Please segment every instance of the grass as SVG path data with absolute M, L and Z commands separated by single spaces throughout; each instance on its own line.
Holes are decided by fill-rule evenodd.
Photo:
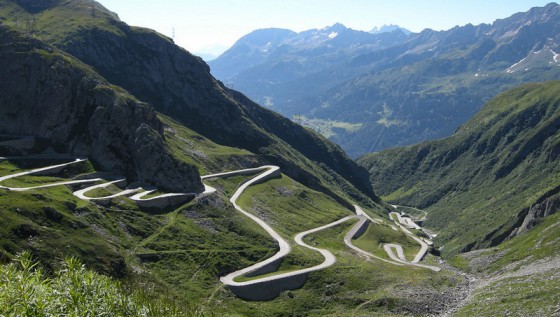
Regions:
M 558 229 L 560 225 L 560 213 L 556 213 L 543 219 L 530 230 L 523 234 L 507 241 L 495 247 L 479 251 L 474 255 L 467 254 L 454 257 L 449 263 L 465 271 L 479 272 L 490 274 L 496 274 L 505 271 L 515 271 L 537 262 L 542 261 L 546 261 L 557 256 L 557 251 L 560 247 L 560 232 Z M 477 262 L 487 263 L 483 266 L 477 264 Z M 474 261 L 481 259 L 485 261 Z
M 523 86 L 500 95 L 487 104 L 477 115 L 459 129 L 453 137 L 407 147 L 388 150 L 361 158 L 360 163 L 369 169 L 374 190 L 385 198 L 395 203 L 426 209 L 430 214 L 424 225 L 437 231 L 436 245 L 445 247 L 442 251 L 443 255 L 451 258 L 460 252 L 497 245 L 511 232 L 523 216 L 523 212 L 557 187 L 560 167 L 556 162 L 559 135 L 554 122 L 557 122 L 560 85 L 557 81 Z
M 339 205 L 327 196 L 321 193 L 310 190 L 284 175 L 279 179 L 274 179 L 261 184 L 250 186 L 238 200 L 238 204 L 244 209 L 264 220 L 282 235 L 292 248 L 292 252 L 284 258 L 277 273 L 282 273 L 313 266 L 320 263 L 324 260 L 320 254 L 298 245 L 293 240 L 293 236 L 298 233 L 339 219 L 336 215 L 342 218 L 343 214 Z M 238 176 L 221 179 L 209 180 L 211 185 L 216 187 L 228 197 L 232 195 L 236 188 L 245 181 L 256 176 Z M 247 218 L 247 224 L 256 228 L 259 226 Z M 241 277 L 237 280 L 250 280 L 259 277 Z
M 86 0 L 78 0 L 69 2 L 62 6 L 58 6 L 44 10 L 35 14 L 32 14 L 20 8 L 15 4 L 9 2 L 4 4 L 0 7 L 2 13 L 12 17 L 3 22 L 23 32 L 29 32 L 35 37 L 61 44 L 68 34 L 76 33 L 85 26 L 102 29 L 121 35 L 123 31 L 116 25 L 107 22 L 115 17 L 107 11 L 102 10 L 95 4 Z M 57 19 L 61 14 L 65 15 L 67 19 Z
M 383 106 L 383 110 L 378 113 L 381 117 L 380 119 L 376 121 L 376 123 L 385 127 L 385 128 L 389 128 L 392 126 L 399 126 L 404 124 L 404 122 L 400 120 L 396 119 L 391 119 L 392 113 L 393 115 L 393 110 L 385 104 Z
M 306 283 L 302 289 L 286 292 L 278 298 L 268 302 L 257 303 L 248 302 L 238 308 L 234 302 L 227 301 L 220 304 L 225 305 L 221 311 L 227 312 L 229 308 L 234 308 L 238 315 L 278 316 L 282 314 L 316 316 L 349 316 L 355 315 L 380 316 L 400 316 L 409 314 L 411 308 L 410 301 L 404 299 L 397 286 L 402 287 L 407 287 L 413 284 L 421 288 L 432 289 L 442 291 L 459 281 L 443 272 L 442 278 L 427 270 L 409 269 L 388 264 L 376 260 L 367 261 L 350 250 L 343 242 L 343 237 L 353 224 L 351 221 L 338 226 L 320 231 L 305 238 L 306 242 L 317 247 L 331 250 L 337 258 L 337 263 L 330 267 L 320 272 L 311 273 Z
M 78 258 L 67 258 L 64 262 L 62 268 L 56 271 L 52 277 L 40 267 L 38 263 L 33 261 L 30 253 L 25 252 L 17 255 L 12 263 L 0 266 L 0 315 L 5 316 L 100 316 L 104 315 L 119 316 L 195 316 L 193 312 L 180 309 L 176 304 L 162 300 L 156 295 L 136 290 L 132 291 L 125 289 L 119 282 L 107 277 L 86 269 Z
M 5 180 L 1 185 L 9 187 L 24 187 L 37 186 L 45 184 L 64 181 L 81 174 L 92 172 L 93 168 L 90 162 L 86 161 L 77 164 L 69 165 L 55 175 L 54 176 L 31 174 Z M 0 162 L 0 175 L 7 175 L 37 168 L 68 162 L 68 160 L 61 161 L 59 160 L 42 160 L 38 159 L 34 160 L 22 160 L 21 159 L 10 161 L 6 160 Z
M 462 256 L 460 255 L 456 255 L 456 256 L 448 260 L 448 263 L 453 266 L 461 270 L 466 272 L 470 270 L 470 268 L 469 261 Z
M 363 123 L 354 123 L 314 118 L 308 118 L 302 115 L 294 115 L 291 119 L 295 122 L 311 129 L 319 133 L 325 137 L 329 138 L 338 134 L 336 130 L 338 129 L 343 130 L 347 133 L 352 133 L 356 132 L 361 129 Z
M 515 316 L 553 316 L 558 310 L 558 303 L 560 303 L 560 294 L 557 289 L 560 289 L 560 270 L 556 270 L 532 276 L 514 277 L 495 282 L 475 293 L 472 303 L 460 309 L 455 315 L 459 317 L 466 316 L 498 316 L 502 315 Z
M 417 189 L 416 185 L 411 187 L 412 188 L 406 188 L 406 189 L 403 187 L 399 188 L 393 192 L 390 193 L 385 195 L 381 195 L 380 197 L 385 201 L 395 201 L 399 199 L 397 198 L 410 196 L 414 194 Z
M 170 212 L 155 214 L 143 212 L 133 205 L 120 202 L 107 208 L 77 199 L 66 185 L 43 191 L 0 193 L 0 215 L 6 224 L 0 228 L 0 246 L 5 261 L 21 250 L 32 250 L 51 272 L 55 272 L 59 259 L 69 256 L 81 257 L 88 268 L 122 279 L 123 283 L 137 289 L 150 288 L 173 301 L 188 302 L 206 315 L 277 316 L 285 313 L 316 315 L 346 315 L 360 303 L 373 302 L 361 307 L 360 311 L 370 314 L 398 315 L 407 310 L 399 306 L 403 301 L 399 292 L 392 289 L 397 285 L 433 284 L 433 273 L 412 268 L 413 274 L 403 281 L 402 276 L 405 271 L 399 267 L 365 261 L 342 243 L 343 237 L 354 223 L 350 222 L 306 237 L 306 243 L 331 250 L 339 261 L 330 269 L 310 274 L 308 281 L 302 289 L 283 293 L 279 298 L 269 302 L 246 302 L 237 298 L 219 282 L 219 277 L 270 257 L 277 251 L 275 243 L 261 228 L 233 209 L 228 199 L 239 185 L 254 175 L 207 180 L 209 184 L 218 188 L 218 194 L 190 202 Z M 286 176 L 249 187 L 238 202 L 249 211 L 264 217 L 290 242 L 296 233 L 329 223 L 352 213 L 328 196 L 308 188 Z M 322 257 L 317 253 L 309 253 L 301 247 L 294 247 L 294 252 L 283 262 L 281 270 L 286 271 L 312 266 L 322 262 Z M 45 206 L 56 210 L 47 212 Z
M 168 147 L 176 158 L 182 161 L 198 166 L 201 175 L 239 169 L 243 168 L 239 164 L 257 166 L 261 165 L 258 158 L 253 154 L 245 150 L 236 148 L 219 145 L 189 129 L 183 126 L 169 117 L 159 114 L 158 118 L 163 122 L 166 127 L 165 132 L 165 137 Z
M 377 256 L 384 258 L 389 259 L 387 254 L 383 248 L 383 244 L 398 242 L 403 248 L 405 258 L 410 261 L 414 258 L 420 249 L 419 244 L 401 231 L 395 231 L 391 228 L 389 226 L 370 223 L 365 233 L 357 239 L 353 241 L 353 244 L 358 247 Z
M 560 286 L 560 271 L 557 266 L 558 254 L 557 250 L 560 246 L 560 234 L 558 228 L 560 221 L 560 214 L 556 213 L 543 219 L 530 230 L 523 234 L 495 247 L 454 257 L 449 263 L 462 270 L 477 274 L 480 281 L 490 280 L 488 284 L 483 284 L 473 295 L 471 300 L 458 311 L 457 316 L 495 316 L 500 315 L 521 316 L 553 316 L 558 309 L 559 297 L 557 290 Z
M 489 268 L 490 271 L 494 272 L 513 263 L 521 263 L 529 258 L 531 263 L 548 257 L 556 255 L 560 247 L 560 214 L 557 213 L 542 220 L 540 224 L 525 234 L 507 242 L 497 247 L 497 252 L 503 252 L 503 255 L 496 260 Z
M 398 208 L 397 208 L 399 212 L 403 212 L 409 215 L 414 219 L 421 219 L 427 216 L 428 213 L 427 212 L 413 207 L 403 206 L 398 206 Z
M 289 238 L 300 232 L 312 229 L 321 225 L 324 225 L 349 215 L 353 212 L 344 209 L 331 198 L 322 193 L 315 191 L 309 189 L 285 175 L 283 173 L 281 178 L 271 180 L 261 184 L 250 186 L 238 200 L 238 204 L 243 208 L 262 218 L 280 233 Z
M 275 316 L 283 314 L 306 314 L 310 316 L 351 316 L 351 309 L 358 307 L 359 303 L 371 302 L 374 304 L 361 306 L 359 311 L 371 315 L 399 315 L 408 309 L 400 306 L 404 301 L 393 288 L 397 280 L 399 284 L 419 283 L 431 288 L 435 287 L 444 289 L 452 286 L 448 284 L 450 276 L 443 272 L 447 277 L 439 280 L 432 271 L 413 268 L 409 269 L 374 261 L 367 261 L 357 255 L 343 243 L 343 238 L 354 223 L 350 221 L 338 226 L 321 231 L 306 237 L 305 242 L 313 246 L 329 250 L 335 254 L 337 261 L 335 265 L 320 272 L 311 273 L 307 282 L 302 289 L 286 292 L 276 299 L 268 302 L 244 302 L 242 306 L 224 290 L 217 288 L 214 295 L 217 302 L 209 304 L 208 309 L 217 314 L 227 316 L 242 316 L 246 315 Z M 250 187 L 238 202 L 244 208 L 264 218 L 288 240 L 296 233 L 316 227 L 337 220 L 351 213 L 336 205 L 331 199 L 320 193 L 309 190 L 282 174 L 282 178 L 272 180 Z M 310 266 L 322 262 L 321 256 L 314 264 L 310 255 L 295 249 L 292 256 L 287 257 L 280 269 L 285 272 Z M 398 243 L 406 244 L 400 236 L 395 238 Z M 388 227 L 391 233 L 397 233 Z M 238 184 L 239 180 L 231 180 Z

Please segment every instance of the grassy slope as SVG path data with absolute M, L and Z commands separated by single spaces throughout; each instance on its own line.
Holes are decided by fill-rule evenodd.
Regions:
M 343 242 L 343 237 L 353 224 L 349 222 L 306 237 L 306 243 L 331 250 L 337 258 L 337 263 L 321 272 L 311 273 L 305 286 L 301 289 L 285 292 L 280 297 L 268 302 L 241 302 L 232 300 L 231 295 L 221 290 L 217 291 L 213 302 L 209 303 L 209 307 L 218 315 L 231 316 L 279 316 L 286 315 L 329 316 L 348 316 L 364 314 L 368 316 L 401 316 L 422 310 L 426 311 L 432 309 L 425 300 L 435 293 L 440 294 L 448 292 L 458 284 L 462 282 L 461 278 L 447 272 L 439 274 L 426 270 L 389 265 L 378 261 L 366 261 L 347 248 Z M 429 294 L 426 299 L 415 297 L 411 295 L 420 293 Z
M 219 282 L 218 277 L 271 256 L 275 251 L 275 245 L 262 229 L 242 216 L 229 205 L 228 198 L 247 176 L 207 181 L 219 190 L 218 194 L 162 213 L 152 213 L 140 210 L 124 198 L 117 199 L 107 208 L 76 199 L 67 186 L 24 193 L 1 191 L 0 211 L 3 222 L 0 246 L 5 261 L 21 250 L 31 250 L 49 269 L 57 267 L 59 259 L 69 256 L 77 256 L 97 271 L 123 279 L 124 283 L 136 287 L 151 289 L 171 299 L 217 315 L 231 314 L 252 315 L 265 311 L 271 316 L 292 312 L 303 314 L 309 311 L 314 315 L 334 314 L 341 315 L 363 303 L 357 311 L 397 315 L 414 309 L 413 302 L 408 302 L 398 291 L 401 287 L 425 285 L 433 292 L 451 287 L 444 279 L 428 270 L 412 269 L 412 274 L 403 280 L 402 275 L 410 269 L 365 260 L 357 256 L 342 243 L 343 236 L 351 226 L 351 222 L 306 238 L 315 245 L 325 246 L 335 253 L 339 261 L 335 266 L 323 272 L 311 274 L 309 281 L 302 289 L 283 294 L 277 299 L 264 303 L 245 302 L 236 298 Z M 282 177 L 253 187 L 239 200 L 241 204 L 266 219 L 289 240 L 297 232 L 317 227 L 354 213 L 325 194 L 310 189 L 284 175 Z M 166 123 L 166 138 L 175 155 L 181 159 L 199 166 L 203 174 L 237 169 L 261 164 L 259 157 L 244 150 L 220 146 L 163 116 L 162 120 Z M 317 254 L 307 254 L 298 246 L 282 265 L 283 270 L 297 269 L 320 263 L 323 258 Z M 90 164 L 66 172 L 48 177 L 55 180 L 94 170 Z M 5 162 L 0 164 L 1 175 L 35 166 L 18 166 Z M 26 181 L 35 182 L 44 176 L 29 176 Z M 44 208 L 51 207 L 56 213 Z
M 560 214 L 557 213 L 544 219 L 536 226 L 524 235 L 515 238 L 494 248 L 465 254 L 456 258 L 455 263 L 461 263 L 462 268 L 475 274 L 483 281 L 489 281 L 476 289 L 471 299 L 458 311 L 457 316 L 497 316 L 509 310 L 511 316 L 550 316 L 558 310 L 560 279 L 560 260 L 556 251 L 560 248 Z
M 21 250 L 30 250 L 49 268 L 55 267 L 58 260 L 68 256 L 77 256 L 97 271 L 121 278 L 134 287 L 148 288 L 202 309 L 222 315 L 227 311 L 253 315 L 262 307 L 272 315 L 289 312 L 301 314 L 315 308 L 315 315 L 327 312 L 338 315 L 364 301 L 363 310 L 397 313 L 413 309 L 411 305 L 394 305 L 405 300 L 392 288 L 396 285 L 411 285 L 418 282 L 447 288 L 446 282 L 427 270 L 413 270 L 414 274 L 402 281 L 403 268 L 382 265 L 384 274 L 378 274 L 379 264 L 366 262 L 350 253 L 342 243 L 342 237 L 348 228 L 337 228 L 336 235 L 328 235 L 319 242 L 335 248 L 342 258 L 333 271 L 314 274 L 303 289 L 284 295 L 280 299 L 267 303 L 248 303 L 238 300 L 217 281 L 219 276 L 268 257 L 274 252 L 274 244 L 264 232 L 230 208 L 227 198 L 243 178 L 217 181 L 223 188 L 220 194 L 161 213 L 152 213 L 140 210 L 124 198 L 115 199 L 110 207 L 106 208 L 78 200 L 67 187 L 44 189 L 27 193 L 1 192 L 0 212 L 5 224 L 1 229 L 1 254 L 5 261 Z M 347 182 L 323 164 L 313 162 L 283 142 L 277 142 L 264 149 L 258 156 L 242 149 L 221 146 L 161 115 L 160 119 L 166 124 L 165 134 L 168 147 L 177 159 L 199 166 L 201 174 L 257 166 L 267 161 L 269 156 L 281 153 L 285 159 L 290 173 L 297 173 L 299 169 L 305 170 L 309 181 L 332 191 L 331 196 L 342 198 L 344 204 L 287 178 L 281 179 L 303 195 L 289 198 L 291 209 L 302 211 L 286 218 L 275 206 L 268 206 L 271 217 L 277 217 L 278 227 L 286 231 L 291 223 L 299 224 L 302 229 L 312 228 L 336 220 L 338 216 L 349 214 L 348 203 L 357 199 L 372 207 L 369 211 L 381 213 L 384 207 L 368 200 Z M 305 254 L 300 248 L 283 264 L 286 270 L 321 261 L 320 257 Z M 276 182 L 260 186 L 261 195 L 274 195 Z M 318 296 L 332 280 L 339 286 L 324 297 Z M 0 167 L 2 176 L 14 170 L 13 165 L 3 163 Z M 30 176 L 22 180 L 33 183 L 44 181 L 43 177 Z M 366 291 L 377 294 L 381 301 L 370 300 L 369 295 L 364 297 Z M 309 300 L 296 303 L 290 298 L 295 296 Z M 284 233 L 291 236 L 298 227 Z M 42 23 L 42 16 L 36 15 L 37 23 Z M 13 2 L 4 2 L 2 11 Z M 70 176 L 64 173 L 50 179 Z M 361 272 L 365 272 L 368 278 L 361 277 Z M 321 310 L 327 301 L 328 308 Z M 245 203 L 251 206 L 252 200 Z
M 362 158 L 372 172 L 372 179 L 383 179 L 382 186 L 375 188 L 387 198 L 404 204 L 429 207 L 428 224 L 441 229 L 438 242 L 445 243 L 447 254 L 451 255 L 465 247 L 469 238 L 473 248 L 499 243 L 505 233 L 521 219 L 529 207 L 551 190 L 557 188 L 560 171 L 557 162 L 560 139 L 558 132 L 558 98 L 560 87 L 558 81 L 524 86 L 508 92 L 493 100 L 474 118 L 466 124 L 451 138 L 400 149 L 394 149 Z M 557 253 L 560 241 L 558 228 L 560 215 L 555 214 L 538 221 L 536 226 L 524 234 L 490 249 L 470 252 L 453 258 L 450 263 L 477 276 L 471 296 L 457 312 L 457 316 L 493 316 L 505 314 L 512 316 L 548 316 L 557 311 L 560 270 Z M 405 179 L 401 177 L 401 172 L 411 175 Z
M 369 169 L 374 189 L 388 200 L 401 204 L 426 208 L 430 213 L 426 225 L 439 231 L 437 243 L 445 246 L 444 253 L 451 254 L 479 247 L 494 245 L 502 241 L 523 216 L 525 211 L 547 192 L 557 187 L 560 176 L 560 167 L 556 161 L 559 155 L 560 135 L 558 128 L 560 82 L 548 82 L 540 84 L 530 84 L 507 92 L 494 99 L 452 137 L 409 147 L 389 150 L 369 155 L 360 159 L 360 163 Z
M 382 244 L 391 243 L 394 241 L 400 241 L 400 243 L 403 247 L 406 259 L 410 260 L 415 257 L 419 250 L 419 244 L 407 236 L 401 231 L 394 231 L 391 227 L 383 225 L 376 225 L 371 223 L 365 233 L 353 242 L 354 245 L 366 251 L 383 258 L 390 259 L 384 250 Z

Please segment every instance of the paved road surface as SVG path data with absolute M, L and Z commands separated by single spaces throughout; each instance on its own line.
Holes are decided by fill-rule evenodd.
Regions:
M 426 253 L 428 247 L 425 242 L 414 235 L 406 228 L 407 223 L 398 213 L 391 213 L 392 216 L 396 215 L 399 221 L 394 222 L 408 235 L 421 245 L 421 250 L 411 262 L 406 261 L 402 247 L 397 244 L 385 244 L 384 249 L 392 260 L 388 260 L 374 255 L 353 245 L 352 240 L 358 233 L 363 231 L 370 222 L 380 225 L 386 225 L 382 219 L 373 218 L 361 209 L 358 205 L 354 205 L 356 214 L 346 217 L 325 225 L 299 233 L 294 238 L 295 243 L 314 252 L 319 252 L 324 258 L 323 262 L 312 267 L 263 277 L 241 282 L 233 281 L 238 277 L 254 272 L 269 271 L 274 270 L 280 262 L 291 250 L 291 245 L 263 220 L 244 210 L 236 203 L 242 193 L 250 186 L 280 175 L 280 170 L 278 166 L 269 165 L 260 167 L 207 175 L 201 177 L 202 180 L 219 177 L 228 177 L 238 175 L 246 175 L 259 174 L 243 184 L 235 191 L 230 200 L 235 209 L 259 225 L 277 242 L 279 249 L 277 253 L 270 258 L 229 274 L 220 278 L 223 283 L 230 286 L 247 286 L 288 279 L 324 269 L 336 263 L 336 258 L 330 251 L 308 245 L 303 240 L 305 236 L 336 226 L 351 220 L 358 220 L 344 238 L 344 243 L 349 247 L 364 256 L 377 259 L 395 265 L 411 265 L 423 267 L 439 272 L 439 268 L 418 263 Z M 141 187 L 126 189 L 114 194 L 103 197 L 88 197 L 85 193 L 98 188 L 104 188 L 112 184 L 126 183 L 126 179 L 118 179 L 107 182 L 101 178 L 73 180 L 22 188 L 0 186 L 2 188 L 17 191 L 24 191 L 57 186 L 103 182 L 74 192 L 73 194 L 81 199 L 99 202 L 106 202 L 116 197 L 126 196 L 140 204 L 158 200 L 179 198 L 188 195 L 196 195 L 200 197 L 214 193 L 217 190 L 206 184 L 204 193 L 170 193 L 148 198 L 142 198 L 156 190 L 152 188 L 148 189 Z M 76 159 L 69 162 L 30 170 L 0 177 L 0 182 L 25 175 L 35 174 L 40 175 L 57 173 L 69 165 L 85 162 L 87 159 Z

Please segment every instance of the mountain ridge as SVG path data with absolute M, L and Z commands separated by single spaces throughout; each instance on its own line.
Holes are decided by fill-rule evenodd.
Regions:
M 173 160 L 164 145 L 163 125 L 151 107 L 140 102 L 126 93 L 116 91 L 102 78 L 92 71 L 89 67 L 70 56 L 38 41 L 27 38 L 5 26 L 0 25 L 0 36 L 2 40 L 2 68 L 10 73 L 9 78 L 4 76 L 0 83 L 2 93 L 0 98 L 2 127 L 1 132 L 5 134 L 33 136 L 47 142 L 43 147 L 49 147 L 80 156 L 90 157 L 100 168 L 127 176 L 135 181 L 151 183 L 162 188 L 174 191 L 201 192 L 203 188 L 198 172 L 193 166 Z M 53 91 L 49 87 L 67 88 Z M 35 94 L 27 94 L 32 90 Z M 43 102 L 37 103 L 38 98 Z
M 556 53 L 559 49 L 560 10 L 558 4 L 552 3 L 544 7 L 537 7 L 488 24 L 458 26 L 446 31 L 424 30 L 404 38 L 393 38 L 394 42 L 361 51 L 358 42 L 354 42 L 358 49 L 339 49 L 334 53 L 327 51 L 307 64 L 304 56 L 312 51 L 301 51 L 295 48 L 279 50 L 278 56 L 237 74 L 225 77 L 216 72 L 218 78 L 242 91 L 256 101 L 291 118 L 302 116 L 323 125 L 310 127 L 319 131 L 333 121 L 339 122 L 342 127 L 359 126 L 359 128 L 328 129 L 324 134 L 337 143 L 352 157 L 394 146 L 410 145 L 425 140 L 448 136 L 477 112 L 486 101 L 505 90 L 526 82 L 553 80 L 560 78 Z M 211 68 L 227 61 L 219 59 L 210 62 Z
M 11 136 L 0 135 L 0 153 L 19 157 L 0 157 L 2 188 L 0 192 L 0 262 L 7 262 L 22 250 L 29 250 L 53 273 L 62 257 L 79 256 L 87 267 L 122 281 L 131 288 L 145 291 L 147 297 L 172 299 L 194 314 L 260 316 L 438 315 L 459 308 L 458 316 L 499 315 L 506 311 L 529 316 L 553 314 L 558 300 L 558 232 L 560 129 L 558 118 L 560 81 L 525 85 L 496 97 L 450 138 L 372 154 L 359 160 L 368 170 L 350 161 L 339 146 L 267 109 L 213 78 L 202 60 L 174 45 L 171 39 L 148 29 L 128 26 L 109 11 L 91 1 L 69 0 L 45 3 L 38 0 L 0 1 L 0 66 L 9 74 L 0 78 L 0 127 Z M 429 61 L 407 70 L 412 79 L 422 78 L 414 72 L 443 76 L 452 68 L 475 70 L 460 57 L 473 55 L 484 56 L 498 46 L 489 41 L 465 49 L 456 41 L 479 31 L 473 26 L 447 33 L 427 32 L 421 36 L 438 48 L 411 46 L 412 52 L 393 62 L 402 66 L 421 55 L 444 54 L 444 59 Z M 272 262 L 257 273 L 289 276 L 315 267 L 323 270 L 304 273 L 303 287 L 269 295 L 256 294 L 266 302 L 245 301 L 233 295 L 230 285 L 258 285 L 262 276 L 247 274 L 220 282 L 221 278 L 268 259 Z M 160 209 L 143 207 L 134 196 L 127 198 L 121 194 L 137 190 L 138 181 L 159 186 L 168 182 L 181 191 L 197 187 L 204 178 L 206 193 L 181 205 Z M 363 36 L 339 24 L 319 31 L 318 46 L 309 45 L 309 61 L 330 54 L 328 44 Z M 554 43 L 546 43 L 521 64 L 502 63 L 515 74 L 532 65 L 550 61 Z M 125 173 L 130 185 L 124 189 L 98 178 L 102 187 L 61 182 L 109 174 Z M 381 110 L 379 123 L 389 127 L 402 124 L 394 105 L 386 104 Z M 8 148 L 15 135 L 34 135 L 39 144 L 32 150 Z M 28 173 L 38 167 L 58 168 L 52 160 L 71 160 L 67 167 L 51 175 Z M 336 65 L 311 76 L 351 77 L 352 69 L 337 70 Z M 329 120 L 331 131 L 359 128 L 342 121 Z M 373 187 L 388 200 L 426 209 L 389 205 L 374 195 Z M 47 151 L 42 158 L 21 158 L 34 150 Z M 423 231 L 413 220 L 423 221 L 438 232 Z M 463 98 L 460 82 L 447 95 Z M 419 87 L 432 93 L 448 88 L 445 82 L 436 87 Z M 434 254 L 426 253 L 434 233 L 437 237 Z M 393 71 L 394 64 L 375 64 L 377 70 Z M 292 249 L 278 262 L 273 254 Z M 75 160 L 76 155 L 90 156 L 91 160 Z M 414 92 L 410 99 L 426 97 Z M 147 197 L 162 196 L 157 190 Z M 476 281 L 489 281 L 479 288 Z M 388 33 L 386 39 L 402 36 Z M 453 58 L 458 46 L 462 54 Z M 377 63 L 368 59 L 353 62 Z M 256 171 L 267 171 L 254 178 Z M 465 300 L 471 304 L 458 307 Z
M 292 129 L 297 130 L 299 142 L 294 142 L 295 151 L 319 160 L 343 178 L 358 188 L 353 195 L 360 200 L 367 201 L 366 195 L 376 200 L 365 174 L 339 147 L 321 138 L 266 109 L 262 109 L 248 99 L 230 90 L 212 77 L 206 63 L 172 43 L 172 40 L 152 30 L 129 26 L 117 19 L 113 13 L 98 5 L 94 15 L 88 1 L 77 0 L 64 3 L 34 16 L 37 29 L 36 36 L 71 54 L 92 67 L 110 82 L 124 88 L 137 98 L 148 103 L 158 111 L 174 117 L 186 125 L 216 142 L 246 149 L 256 153 L 266 153 L 269 160 L 287 170 L 293 172 L 296 178 L 315 188 L 330 192 L 327 186 L 315 181 L 315 177 L 304 168 L 299 167 L 287 156 L 290 151 L 270 151 L 269 147 L 290 147 L 282 137 L 296 140 L 288 132 Z M 7 2 L 0 9 L 13 15 L 28 16 L 26 11 L 13 2 Z M 80 27 L 75 26 L 75 20 L 65 19 L 50 23 L 53 13 L 80 16 Z M 5 23 L 14 23 L 4 15 Z M 268 124 L 270 131 L 261 129 Z M 282 120 L 280 125 L 270 123 Z M 295 152 L 288 155 L 298 156 Z M 361 189 L 365 195 L 359 194 Z
M 387 199 L 396 203 L 427 208 L 431 215 L 424 224 L 442 232 L 435 241 L 445 245 L 444 253 L 451 254 L 497 245 L 506 239 L 526 230 L 538 215 L 550 215 L 545 210 L 547 205 L 553 205 L 554 198 L 558 191 L 557 176 L 559 171 L 556 161 L 560 153 L 559 133 L 560 129 L 558 92 L 560 88 L 560 81 L 524 85 L 506 92 L 493 99 L 473 118 L 466 123 L 452 137 L 401 148 L 397 148 L 364 156 L 358 161 L 370 171 L 370 179 L 376 184 L 374 189 Z

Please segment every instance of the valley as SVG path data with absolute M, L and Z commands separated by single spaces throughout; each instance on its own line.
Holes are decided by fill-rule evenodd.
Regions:
M 559 51 L 560 5 L 551 3 L 543 7 L 537 7 L 491 23 L 476 25 L 468 24 L 441 31 L 426 29 L 416 33 L 408 33 L 398 28 L 382 33 L 372 33 L 355 30 L 340 24 L 298 33 L 283 29 L 283 36 L 273 36 L 281 31 L 274 29 L 257 30 L 239 39 L 228 51 L 209 63 L 213 75 L 225 83 L 233 86 L 254 100 L 321 133 L 338 144 L 353 158 L 392 147 L 404 146 L 448 136 L 478 112 L 486 102 L 498 94 L 521 84 L 560 78 L 557 55 Z M 332 129 L 316 122 L 342 122 L 351 129 Z M 328 37 L 333 31 L 338 34 L 334 39 Z
M 260 168 L 247 169 L 201 176 L 202 180 L 225 179 L 239 175 L 249 175 L 257 173 L 256 177 L 251 178 L 237 189 L 230 198 L 230 202 L 238 212 L 251 219 L 276 241 L 279 247 L 277 253 L 263 261 L 223 276 L 219 279 L 234 293 L 242 298 L 257 300 L 271 300 L 287 289 L 300 288 L 304 285 L 308 275 L 326 269 L 338 261 L 331 251 L 309 245 L 305 240 L 313 241 L 305 236 L 314 236 L 319 232 L 350 222 L 354 223 L 340 240 L 349 248 L 353 250 L 366 261 L 381 261 L 393 265 L 411 265 L 439 271 L 439 268 L 415 263 L 426 255 L 427 245 L 416 238 L 404 229 L 407 235 L 420 242 L 422 246 L 411 262 L 405 261 L 401 245 L 391 244 L 401 254 L 397 259 L 390 250 L 385 256 L 377 256 L 355 246 L 352 241 L 357 238 L 366 230 L 378 230 L 375 228 L 392 226 L 392 230 L 396 230 L 395 226 L 380 218 L 374 218 L 355 205 L 356 214 L 343 217 L 331 223 L 293 235 L 296 244 L 310 250 L 303 253 L 304 257 L 316 258 L 305 253 L 320 253 L 325 259 L 317 265 L 296 269 L 299 265 L 284 268 L 286 260 L 281 260 L 287 256 L 294 257 L 291 246 L 287 241 L 264 221 L 250 212 L 244 210 L 236 203 L 242 196 L 246 202 L 248 197 L 243 192 L 258 183 L 267 182 L 266 178 L 285 178 L 276 166 L 265 166 Z M 92 173 L 74 176 L 72 180 L 64 180 L 55 175 L 68 175 L 75 165 L 83 164 L 86 160 L 71 160 L 70 162 L 18 172 L 13 166 L 13 162 L 40 164 L 45 160 L 53 160 L 53 158 L 29 157 L 31 158 L 19 157 L 13 160 L 6 156 L 4 165 L 14 171 L 2 177 L 2 183 L 21 178 L 16 184 L 23 187 L 2 187 L 6 190 L 16 192 L 42 192 L 47 195 L 51 188 L 62 187 L 90 186 L 72 193 L 73 196 L 85 202 L 91 202 L 100 207 L 115 205 L 125 206 L 130 204 L 125 200 L 130 200 L 141 208 L 154 211 L 172 208 L 185 203 L 180 201 L 175 201 L 174 207 L 167 204 L 156 209 L 152 206 L 142 206 L 142 203 L 134 198 L 139 189 L 133 187 L 125 190 L 116 188 L 108 193 L 99 193 L 104 196 L 92 195 L 86 197 L 82 194 L 100 185 L 91 185 L 87 183 L 104 181 L 100 178 L 80 179 L 97 173 Z M 207 190 L 198 194 L 194 201 L 188 204 L 197 204 L 197 200 L 209 199 L 217 190 L 205 184 Z M 141 252 L 138 256 L 147 259 L 159 253 Z M 152 198 L 162 200 L 171 194 L 163 194 Z M 57 218 L 66 218 L 60 212 L 54 211 Z M 265 274 L 280 268 L 279 274 Z M 24 188 L 23 184 L 43 184 Z M 303 252 L 301 249 L 295 252 L 297 260 L 297 254 Z M 260 194 L 266 191 L 261 190 L 255 191 Z M 166 232 L 159 231 L 158 236 Z M 264 243 L 264 249 L 270 243 Z M 244 281 L 236 281 L 242 277 Z M 167 230 L 172 229 L 166 224 Z M 141 242 L 139 246 L 147 243 Z M 148 239 L 153 241 L 155 237 Z M 107 182 L 102 185 L 113 183 Z
M 356 31 L 341 24 L 300 32 L 277 28 L 257 30 L 242 38 L 210 65 L 174 43 L 174 38 L 123 22 L 118 15 L 94 0 L 0 0 L 0 153 L 0 316 L 38 316 L 47 311 L 95 315 L 154 316 L 559 316 L 560 178 L 560 89 L 558 59 L 559 4 L 551 3 L 488 24 L 459 26 L 446 31 L 412 32 L 394 25 L 369 32 Z M 22 297 L 14 296 L 14 288 L 21 288 Z

